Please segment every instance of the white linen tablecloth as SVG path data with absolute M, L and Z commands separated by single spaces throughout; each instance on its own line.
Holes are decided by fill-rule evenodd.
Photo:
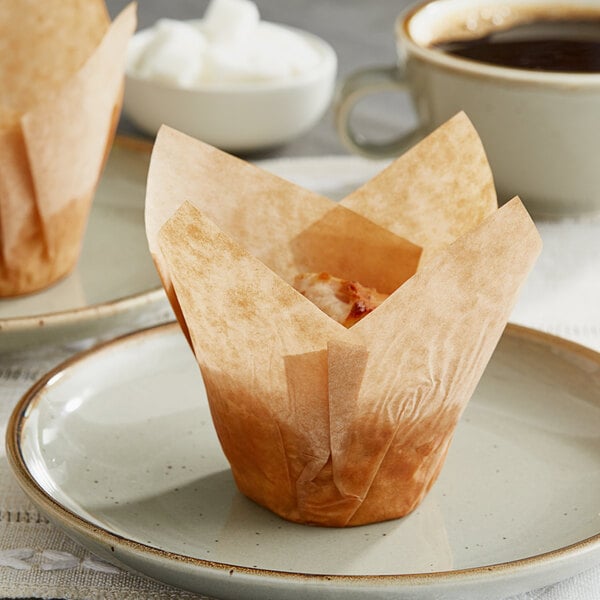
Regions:
M 10 472 L 2 443 L 0 451 L 0 598 L 66 598 L 74 600 L 107 599 L 188 599 L 202 597 L 150 581 L 116 568 L 94 557 L 55 528 L 24 496 Z M 600 217 L 537 223 L 544 242 L 542 255 L 525 285 L 511 321 L 559 335 L 600 351 Z M 94 341 L 88 340 L 70 345 L 50 346 L 20 353 L 3 354 L 0 345 L 0 432 L 3 438 L 9 416 L 15 404 L 33 382 L 52 367 Z M 341 196 L 345 187 L 355 184 L 357 159 L 352 157 L 352 169 L 338 157 L 305 161 L 290 160 L 276 168 L 301 184 L 333 196 Z M 600 566 L 572 578 L 552 586 L 516 596 L 510 600 L 600 600 Z M 117 332 L 106 332 L 106 338 Z

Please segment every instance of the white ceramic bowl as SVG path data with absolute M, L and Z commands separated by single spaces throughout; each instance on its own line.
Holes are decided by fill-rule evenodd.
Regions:
M 213 83 L 191 88 L 176 87 L 139 77 L 130 72 L 126 73 L 126 83 L 123 109 L 128 118 L 141 130 L 154 136 L 161 125 L 165 124 L 222 149 L 234 152 L 253 151 L 272 147 L 287 142 L 308 131 L 323 115 L 332 99 L 337 69 L 337 57 L 332 47 L 319 37 L 301 30 L 284 27 L 303 37 L 318 51 L 322 59 L 315 68 L 305 74 L 280 81 L 232 83 Z M 141 30 L 132 39 L 132 49 L 149 34 L 149 30 Z

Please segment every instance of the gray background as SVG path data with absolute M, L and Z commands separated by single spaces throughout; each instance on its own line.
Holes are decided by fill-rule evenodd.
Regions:
M 398 14 L 412 4 L 409 0 L 332 0 L 328 1 L 310 0 L 255 0 L 263 20 L 285 24 L 307 30 L 323 38 L 332 45 L 338 55 L 338 82 L 351 72 L 367 66 L 396 63 L 394 34 L 394 24 Z M 356 109 L 353 122 L 358 130 L 373 139 L 382 140 L 393 137 L 401 131 L 414 125 L 414 121 L 409 100 L 400 94 L 383 94 L 360 102 Z M 336 137 L 331 108 L 310 132 L 284 146 L 256 155 L 251 158 L 267 158 L 283 156 L 307 156 L 348 154 L 347 150 Z M 179 19 L 201 18 L 209 0 L 138 0 L 138 28 L 145 28 L 154 24 L 157 19 L 164 17 Z M 113 18 L 130 0 L 107 0 L 107 5 Z M 144 137 L 144 133 L 138 131 L 123 117 L 120 124 L 120 132 Z

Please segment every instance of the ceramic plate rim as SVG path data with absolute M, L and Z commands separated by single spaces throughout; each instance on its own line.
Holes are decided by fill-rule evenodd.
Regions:
M 248 567 L 203 559 L 153 547 L 117 534 L 103 527 L 96 525 L 62 505 L 43 489 L 28 470 L 20 449 L 21 433 L 31 409 L 41 397 L 39 392 L 53 380 L 59 373 L 123 343 L 132 342 L 147 336 L 167 334 L 179 326 L 175 322 L 151 327 L 110 340 L 72 357 L 55 367 L 29 388 L 13 410 L 6 431 L 6 448 L 9 465 L 22 488 L 27 494 L 47 515 L 68 524 L 74 531 L 92 537 L 95 542 L 125 547 L 140 554 L 179 563 L 185 563 L 211 572 L 234 571 L 251 576 L 291 581 L 362 584 L 374 584 L 380 587 L 394 585 L 414 585 L 455 583 L 492 578 L 507 573 L 518 574 L 533 566 L 551 566 L 556 562 L 600 549 L 600 531 L 596 534 L 554 550 L 510 561 L 447 571 L 396 574 L 362 575 L 317 574 Z M 600 364 L 600 354 L 594 350 L 563 338 L 524 326 L 508 323 L 504 334 L 559 347 Z
M 157 301 L 163 296 L 163 288 L 159 283 L 156 287 L 103 302 L 81 307 L 25 316 L 0 318 L 0 332 L 15 332 L 33 330 L 43 325 L 48 327 L 79 322 L 83 320 L 100 318 L 129 310 L 145 303 Z M 115 138 L 112 145 L 151 153 L 153 146 L 151 141 L 126 135 L 118 134 Z

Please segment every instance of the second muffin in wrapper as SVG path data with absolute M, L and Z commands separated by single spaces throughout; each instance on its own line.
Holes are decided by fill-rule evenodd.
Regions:
M 93 198 L 105 159 L 112 142 L 121 107 L 126 49 L 136 23 L 136 7 L 131 3 L 111 24 L 103 0 L 58 0 L 39 2 L 9 0 L 0 4 L 0 75 L 3 85 L 0 98 L 0 297 L 18 296 L 46 288 L 71 272 L 78 260 Z
M 166 290 L 195 353 L 204 379 L 215 427 L 240 492 L 290 521 L 330 526 L 357 525 L 401 517 L 416 507 L 439 475 L 457 423 L 501 335 L 520 288 L 542 247 L 536 228 L 517 198 L 497 210 L 490 171 L 477 135 L 465 115 L 458 115 L 339 204 L 303 189 L 166 127 L 159 132 L 149 174 L 146 215 L 149 245 Z M 380 306 L 348 330 L 328 316 L 290 286 L 297 273 L 321 270 L 392 294 Z

